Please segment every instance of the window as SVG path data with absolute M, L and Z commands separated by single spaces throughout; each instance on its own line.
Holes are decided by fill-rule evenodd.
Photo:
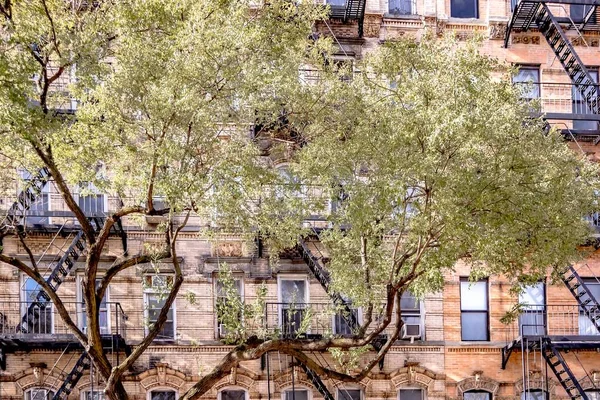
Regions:
M 458 18 L 479 18 L 478 11 L 478 0 L 451 0 L 450 9 L 451 7 L 451 17 Z
M 281 331 L 283 336 L 296 336 L 299 332 L 301 325 L 307 306 L 307 283 L 306 278 L 299 279 L 291 278 L 279 278 L 280 301 L 281 305 L 280 310 Z
M 308 390 L 304 389 L 297 389 L 293 390 L 286 390 L 284 391 L 283 400 L 309 400 L 309 397 Z
M 166 301 L 168 294 L 173 283 L 173 276 L 169 275 L 149 275 L 145 277 L 144 298 L 147 324 L 146 329 L 146 335 L 157 320 L 159 314 Z M 158 334 L 155 340 L 175 340 L 175 300 L 168 312 L 166 320 Z
M 492 400 L 492 394 L 489 392 L 481 390 L 472 390 L 464 393 L 463 394 L 463 400 Z
M 171 390 L 154 390 L 149 393 L 149 400 L 176 400 L 177 398 L 177 394 L 175 391 Z
M 227 333 L 224 326 L 220 320 L 219 313 L 219 305 L 226 303 L 227 299 L 227 295 L 223 286 L 222 282 L 217 279 L 215 282 L 216 286 L 216 296 L 215 313 L 217 320 L 217 338 L 224 338 Z M 233 287 L 237 294 L 239 299 L 243 300 L 244 293 L 243 290 L 243 279 L 237 278 L 233 278 Z M 239 316 L 240 320 L 244 317 L 240 314 Z
M 513 78 L 513 83 L 522 90 L 521 98 L 528 100 L 538 99 L 540 97 L 539 72 L 539 68 L 537 67 L 519 66 L 518 72 Z
M 81 400 L 104 400 L 106 399 L 105 395 L 103 391 L 98 391 L 94 390 L 93 392 L 91 391 L 86 391 L 82 393 Z
M 86 215 L 104 215 L 107 210 L 107 199 L 106 195 L 99 192 L 99 191 L 93 184 L 89 183 L 89 184 L 83 186 L 81 190 L 85 193 L 78 195 L 78 205 Z
M 352 308 L 350 303 L 348 303 L 350 308 L 350 314 L 347 310 L 343 309 L 337 313 L 334 317 L 334 334 L 339 335 L 345 335 L 347 336 L 355 334 L 354 329 L 358 326 L 359 322 L 359 310 L 355 308 Z
M 108 304 L 109 292 L 109 288 L 107 288 L 105 295 L 100 304 L 98 319 L 100 327 L 100 334 L 110 334 L 110 312 Z M 87 328 L 87 317 L 86 313 L 83 293 L 83 278 L 81 275 L 78 280 L 79 287 L 78 294 L 79 292 L 78 305 L 78 312 L 80 316 L 79 320 L 80 322 L 80 327 L 85 333 Z M 100 284 L 102 279 L 96 279 L 96 289 Z
M 422 389 L 412 388 L 409 388 L 405 389 L 400 389 L 399 392 L 399 400 L 424 400 L 424 392 Z
M 50 186 L 47 182 L 42 188 L 40 193 L 37 193 L 32 203 L 29 204 L 29 209 L 26 213 L 26 225 L 49 224 L 50 222 L 47 213 L 50 209 L 50 198 L 49 194 Z M 19 170 L 19 174 L 24 181 L 23 190 L 31 185 L 31 181 L 35 176 L 26 170 Z
M 526 391 L 521 394 L 521 400 L 546 400 L 547 396 L 545 391 L 538 389 L 532 389 Z
M 218 400 L 246 400 L 246 391 L 239 389 L 224 389 L 226 390 L 222 390 L 219 394 L 220 396 Z
M 580 308 L 579 321 L 579 335 L 600 335 L 596 327 L 588 317 L 583 313 L 583 309 Z M 582 278 L 589 292 L 594 298 L 598 302 L 600 302 L 600 281 L 595 278 Z M 593 317 L 599 315 L 600 311 L 596 310 L 592 315 Z
M 538 283 L 527 287 L 523 291 L 519 296 L 519 303 L 523 306 L 522 311 L 519 317 L 519 331 L 521 335 L 545 335 L 545 285 L 542 281 Z
M 475 282 L 469 282 L 467 278 L 461 278 L 460 283 L 461 324 L 461 340 L 466 341 L 485 341 L 489 340 L 489 320 L 488 297 L 488 284 L 487 280 L 483 280 Z
M 337 390 L 337 400 L 361 400 L 361 390 L 359 389 L 347 389 L 343 388 Z
M 587 395 L 589 400 L 600 400 L 600 390 L 598 389 L 591 389 L 593 390 L 588 390 L 584 391 Z
M 389 7 L 388 9 L 390 14 L 395 15 L 410 15 L 415 13 L 414 9 L 413 0 L 389 0 Z
M 584 97 L 577 88 L 573 84 L 572 89 L 572 110 L 573 114 L 594 115 L 593 111 L 589 107 Z M 573 129 L 584 130 L 597 130 L 599 127 L 599 122 L 591 120 L 573 120 Z M 587 69 L 594 83 L 598 84 L 598 70 Z
M 25 393 L 25 400 L 51 400 L 54 396 L 54 392 L 48 389 L 42 388 L 34 388 L 27 390 Z
M 401 338 L 406 339 L 413 339 L 418 337 L 422 337 L 422 329 L 421 306 L 421 301 L 408 291 L 402 294 L 401 301 L 401 317 L 404 323 L 402 330 L 402 334 Z
M 572 4 L 570 7 L 570 17 L 575 23 L 579 23 L 583 22 L 590 11 L 592 11 L 592 15 L 588 21 L 588 23 L 594 24 L 596 23 L 596 19 L 595 6 L 591 5 Z
M 346 4 L 346 0 L 326 0 L 326 4 L 336 6 L 344 6 L 344 8 Z
M 28 277 L 24 281 L 21 294 L 23 302 L 21 304 L 22 321 L 20 326 L 22 333 L 49 334 L 53 333 L 53 312 L 52 303 L 45 300 L 41 296 L 43 289 L 32 279 Z

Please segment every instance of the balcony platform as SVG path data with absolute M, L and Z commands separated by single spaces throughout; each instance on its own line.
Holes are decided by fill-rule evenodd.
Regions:
M 4 353 L 27 352 L 35 350 L 52 350 L 70 352 L 79 352 L 83 350 L 83 347 L 73 334 L 2 334 L 0 337 L 0 347 L 3 348 Z M 131 352 L 131 346 L 126 343 L 124 338 L 121 335 L 111 334 L 109 335 L 101 335 L 103 348 L 107 350 L 124 351 L 128 356 Z

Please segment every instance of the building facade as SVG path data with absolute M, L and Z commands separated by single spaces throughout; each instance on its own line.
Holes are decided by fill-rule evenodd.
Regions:
M 205 395 L 206 399 L 233 400 L 340 400 L 543 399 L 600 398 L 600 280 L 600 255 L 591 247 L 587 262 L 569 269 L 563 281 L 553 285 L 549 279 L 531 287 L 518 299 L 511 295 L 507 279 L 495 277 L 469 284 L 467 266 L 457 265 L 455 273 L 447 275 L 444 290 L 420 300 L 405 296 L 403 336 L 367 378 L 352 385 L 312 376 L 310 371 L 282 353 L 271 353 L 259 360 L 243 363 Z M 340 45 L 339 58 L 351 62 L 385 41 L 404 36 L 420 36 L 427 29 L 440 35 L 451 32 L 461 39 L 484 35 L 483 52 L 521 67 L 514 81 L 530 83 L 524 96 L 539 99 L 548 122 L 560 128 L 572 147 L 596 161 L 600 136 L 597 81 L 600 62 L 599 1 L 583 0 L 544 2 L 533 0 L 330 0 L 332 12 L 328 21 L 316 21 L 316 27 L 323 35 L 334 35 Z M 217 281 L 219 263 L 226 262 L 232 269 L 236 287 L 246 303 L 256 299 L 258 287 L 266 287 L 266 325 L 274 330 L 293 335 L 305 304 L 321 308 L 332 302 L 319 271 L 323 263 L 317 238 L 281 255 L 278 265 L 269 263 L 269 250 L 252 237 L 223 233 L 204 239 L 192 228 L 210 225 L 209 219 L 196 215 L 176 245 L 186 279 L 159 336 L 125 376 L 125 388 L 135 400 L 169 400 L 177 398 L 206 373 L 232 348 L 221 340 L 226 333 L 215 315 L 220 293 Z M 102 381 L 37 286 L 13 268 L 0 263 L 0 399 L 102 399 Z M 34 199 L 26 207 L 29 244 L 49 275 L 60 275 L 58 293 L 82 330 L 86 324 L 81 302 L 81 278 L 77 264 L 79 231 L 47 172 L 29 178 L 40 185 Z M 130 269 L 115 278 L 100 309 L 100 321 L 107 354 L 116 362 L 143 338 L 165 299 L 161 291 L 173 276 L 172 266 L 165 264 Z M 125 219 L 110 239 L 100 267 L 106 271 L 125 250 L 134 255 L 164 240 L 154 229 L 162 217 L 152 216 L 141 222 Z M 100 216 L 118 209 L 118 199 L 100 193 L 76 197 L 84 212 Z M 335 315 L 311 323 L 308 334 L 343 333 L 351 328 L 349 320 Z M 5 236 L 2 252 L 26 260 L 27 256 L 18 239 Z M 516 320 L 507 324 L 499 321 L 518 302 L 528 304 Z M 8 211 L 27 196 L 16 186 L 13 198 L 4 198 L 1 207 Z M 321 363 L 332 363 L 327 353 L 314 356 Z M 56 272 L 58 265 L 67 266 L 65 273 Z M 591 216 L 591 224 L 599 225 L 598 216 Z

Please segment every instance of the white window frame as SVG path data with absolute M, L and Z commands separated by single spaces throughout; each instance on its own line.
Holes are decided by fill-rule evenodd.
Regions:
M 360 393 L 360 400 L 365 400 L 365 396 L 363 388 L 355 386 L 344 386 L 340 387 L 336 388 L 335 396 L 336 400 L 344 400 L 343 396 L 339 396 L 340 391 L 353 390 L 358 390 Z
M 408 289 L 405 293 L 410 293 L 412 298 L 413 297 L 418 300 L 419 306 L 419 314 L 415 314 L 409 313 L 409 310 L 401 310 L 401 318 L 406 317 L 417 317 L 418 315 L 419 320 L 420 331 L 421 335 L 420 336 L 420 340 L 425 340 L 425 322 L 424 303 L 424 299 L 419 298 L 410 292 Z M 399 337 L 400 340 L 409 340 L 407 339 L 402 339 L 402 337 Z
M 420 400 L 426 400 L 427 398 L 427 393 L 425 389 L 421 387 L 402 387 L 398 389 L 397 396 L 397 400 L 402 400 L 400 397 L 400 392 L 403 390 L 420 390 L 422 395 L 422 399 Z
M 482 393 L 482 392 L 490 394 L 489 395 L 490 400 L 493 400 L 494 398 L 494 393 L 484 389 L 471 389 L 464 392 L 462 398 L 464 399 L 465 396 L 464 395 L 471 392 L 478 393 Z
M 90 182 L 88 182 L 83 185 L 87 186 L 86 189 L 93 193 L 97 195 L 102 195 L 103 197 L 103 213 L 107 213 L 108 211 L 108 194 L 103 192 L 101 192 Z M 78 186 L 75 194 L 74 195 L 74 199 L 77 203 L 78 207 L 79 205 L 80 197 L 82 197 L 80 193 L 83 188 L 80 186 Z M 82 210 L 83 212 L 83 207 Z M 85 215 L 85 210 L 84 213 Z
M 85 400 L 87 399 L 86 396 L 88 393 L 92 393 L 100 394 L 104 395 L 104 396 L 106 400 L 107 397 L 104 394 L 103 391 L 105 390 L 93 390 L 93 392 L 90 388 L 89 390 L 85 390 L 81 391 L 80 398 L 81 400 Z M 93 395 L 92 398 L 93 400 Z
M 148 294 L 157 294 L 161 291 L 152 288 L 152 286 L 149 287 L 145 286 L 145 281 L 146 277 L 152 277 L 156 276 L 171 277 L 174 282 L 175 276 L 171 273 L 154 273 L 150 274 L 143 274 L 143 289 L 144 311 L 144 333 L 146 337 L 150 331 L 148 324 L 150 323 L 148 309 L 149 301 Z M 173 318 L 173 338 L 155 338 L 152 342 L 164 342 L 175 341 L 177 337 L 177 320 L 176 303 L 177 299 L 175 298 L 171 306 Z
M 85 328 L 83 324 L 85 311 L 84 306 L 83 295 L 82 290 L 83 292 L 83 275 L 77 275 L 76 284 L 76 291 L 77 312 L 78 316 L 77 321 L 78 327 L 82 330 L 87 328 L 87 323 Z M 111 332 L 111 310 L 109 305 L 110 299 L 110 284 L 105 291 L 106 306 L 107 320 L 107 325 L 104 333 L 102 331 L 102 325 L 100 328 L 100 334 L 110 334 Z M 103 278 L 96 278 L 97 282 Z
M 28 307 L 28 301 L 25 288 L 25 282 L 30 279 L 35 282 L 33 279 L 24 274 L 21 274 L 20 287 L 19 293 L 20 299 L 21 310 L 21 315 L 20 324 L 23 316 L 27 313 Z M 43 335 L 50 334 L 54 334 L 56 325 L 55 324 L 55 312 L 54 305 L 52 301 L 50 301 L 51 330 L 49 333 L 38 333 Z M 38 285 L 40 292 L 44 290 Z M 43 276 L 44 281 L 48 276 Z
M 179 393 L 177 389 L 170 387 L 156 387 L 149 391 L 148 391 L 146 396 L 147 400 L 151 400 L 153 398 L 151 397 L 153 392 L 162 392 L 167 391 L 174 392 L 175 394 L 175 399 L 177 400 L 179 397 Z
M 42 387 L 38 386 L 39 387 L 32 387 L 24 391 L 24 399 L 26 400 L 28 395 L 29 395 L 31 399 L 31 392 L 35 390 L 44 390 L 47 392 L 46 395 L 47 397 L 48 393 L 51 393 L 56 394 L 56 390 L 49 388 L 41 386 Z
M 309 277 L 305 274 L 284 274 L 277 276 L 277 285 L 278 307 L 278 315 L 279 327 L 282 328 L 283 318 L 283 309 L 282 288 L 281 281 L 289 280 L 290 281 L 305 281 L 305 290 L 304 297 L 305 295 L 304 304 L 310 304 L 310 288 L 309 286 L 310 282 Z M 306 334 L 310 334 L 310 326 L 306 333 Z
M 218 276 L 215 276 L 213 288 L 214 292 L 214 297 L 213 295 L 214 300 L 213 307 L 215 318 L 215 338 L 221 339 L 220 330 L 221 325 L 218 320 L 217 309 L 217 302 L 220 296 L 218 294 Z M 239 275 L 234 273 L 231 278 L 235 281 L 240 281 L 240 294 L 243 304 L 245 301 L 245 275 Z
M 360 326 L 361 325 L 363 321 L 363 309 L 362 307 L 358 307 L 354 308 L 350 305 L 349 306 L 351 310 L 356 310 L 357 312 L 357 322 Z M 333 315 L 332 316 L 331 324 L 332 328 L 332 332 L 335 336 L 340 334 L 336 333 L 337 329 L 336 318 L 338 314 L 337 313 Z M 356 390 L 356 388 L 346 388 L 349 390 Z
M 286 389 L 281 390 L 281 400 L 286 400 L 286 393 L 292 391 L 297 390 L 295 391 L 302 390 L 306 390 L 307 392 L 307 400 L 313 400 L 312 391 L 312 389 L 303 385 L 295 385 L 295 388 L 290 387 L 284 388 Z
M 232 391 L 243 391 L 245 394 L 245 400 L 250 400 L 249 397 L 249 393 L 247 389 L 242 387 L 236 386 L 228 386 L 219 390 L 217 396 L 217 400 L 222 400 L 221 395 L 222 392 L 225 391 L 231 390 Z

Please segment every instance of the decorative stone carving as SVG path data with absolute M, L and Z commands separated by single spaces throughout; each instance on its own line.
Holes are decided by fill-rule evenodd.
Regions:
M 447 24 L 447 20 L 437 19 L 436 24 L 436 35 L 438 36 L 442 36 L 444 35 Z
M 213 244 L 211 250 L 212 256 L 231 257 L 243 257 L 243 241 L 220 241 Z
M 434 381 L 435 374 L 428 370 L 422 367 L 414 365 L 410 365 L 399 369 L 395 372 L 391 374 L 391 381 L 396 390 L 402 387 L 413 385 L 419 386 L 425 389 L 432 389 Z
M 493 380 L 482 375 L 481 371 L 476 371 L 475 376 L 467 378 L 457 383 L 457 389 L 460 394 L 470 390 L 484 390 L 489 392 L 495 395 L 499 388 L 499 383 Z
M 32 387 L 41 387 L 56 391 L 62 384 L 65 378 L 55 370 L 51 371 L 48 370 L 45 363 L 30 363 L 31 367 L 24 370 L 14 375 L 16 386 L 21 391 L 20 395 L 28 389 Z
M 528 382 L 528 388 L 533 389 L 546 390 L 546 384 L 548 384 L 549 393 L 553 395 L 556 385 L 557 387 L 557 382 L 552 379 L 548 379 L 548 382 L 542 377 L 541 373 L 535 372 L 531 374 L 531 375 L 527 382 Z M 523 393 L 523 383 L 522 379 L 515 383 L 516 393 Z
M 600 38 L 596 37 L 591 37 L 587 36 L 581 37 L 578 36 L 571 39 L 571 42 L 573 46 L 595 47 L 599 47 L 600 45 Z
M 489 27 L 489 38 L 492 40 L 502 40 L 505 38 L 507 29 L 507 24 L 505 23 L 499 22 L 501 23 L 491 23 Z
M 364 37 L 379 37 L 380 33 L 381 24 L 382 18 L 377 15 L 366 15 L 364 21 L 363 25 Z
M 540 37 L 537 35 L 513 35 L 512 38 L 512 44 L 528 44 L 539 45 L 540 43 Z
M 176 389 L 180 389 L 186 381 L 186 375 L 180 371 L 168 367 L 168 364 L 162 363 L 156 363 L 154 368 L 143 372 L 139 376 L 141 386 L 147 391 L 155 387 L 165 386 Z

